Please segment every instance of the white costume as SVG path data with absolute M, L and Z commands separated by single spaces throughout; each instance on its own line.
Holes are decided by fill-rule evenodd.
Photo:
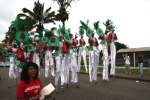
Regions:
M 62 70 L 61 75 L 61 85 L 68 84 L 69 82 L 69 70 L 68 66 L 67 55 L 64 55 L 62 58 L 62 64 L 61 65 L 62 69 L 60 70 Z
M 72 55 L 71 56 L 71 73 L 72 71 L 71 76 L 71 82 L 74 83 L 78 83 L 78 73 L 77 75 L 78 70 L 77 57 L 77 52 L 72 50 L 72 48 L 70 51 Z
M 80 42 L 79 41 L 80 45 L 79 49 L 78 62 L 78 73 L 80 71 L 80 67 L 82 66 L 80 66 L 81 62 L 81 58 L 83 57 L 84 64 L 86 72 L 88 72 L 87 64 L 86 57 L 86 47 L 85 42 L 83 38 L 82 38 L 79 40 Z
M 9 59 L 10 61 L 9 74 L 9 78 L 14 79 L 18 78 L 17 77 L 17 69 L 16 71 L 17 67 L 15 63 L 15 59 L 12 55 Z
M 98 68 L 99 64 L 99 59 L 100 49 L 99 51 L 98 47 L 95 47 L 94 57 L 95 61 L 95 64 Z
M 78 61 L 78 65 L 79 69 L 78 67 L 78 73 L 80 70 L 81 65 L 80 67 L 81 60 L 82 56 L 83 58 L 84 64 L 86 72 L 88 72 L 87 64 L 86 57 L 86 47 L 84 46 L 80 47 L 79 46 L 79 50 Z
M 46 50 L 45 57 L 45 77 L 48 77 L 49 75 L 49 69 L 51 66 L 51 73 L 53 77 L 54 75 L 54 66 L 53 68 L 54 62 L 53 63 L 52 53 L 48 50 Z
M 97 81 L 97 68 L 99 60 L 99 58 L 97 58 L 97 54 L 99 57 L 99 54 L 96 47 L 95 48 L 96 38 L 93 37 L 92 39 L 89 39 L 90 48 L 89 53 L 89 80 L 90 82 L 95 81 Z
M 104 39 L 105 43 L 103 44 L 102 45 L 103 60 L 103 70 L 102 79 L 104 80 L 108 80 L 108 65 L 109 63 L 108 59 L 109 61 L 108 56 L 108 49 L 106 41 Z
M 99 54 L 100 52 L 98 48 L 94 47 L 94 52 L 93 50 L 94 54 L 94 61 L 93 74 L 93 80 L 96 81 L 97 81 L 97 68 L 99 65 Z
M 61 56 L 59 55 L 55 57 L 56 64 L 55 77 L 55 86 L 59 85 L 58 84 L 59 79 L 61 79 L 61 69 L 62 71 L 61 66 Z
M 96 79 L 97 75 L 96 73 L 96 69 L 97 69 L 94 63 L 95 63 L 94 60 L 94 51 L 92 50 L 90 51 L 89 52 L 89 81 L 91 82 Z
M 110 47 L 111 52 L 110 50 L 111 53 L 110 57 L 111 55 L 111 66 L 110 75 L 115 75 L 115 71 L 116 61 L 116 47 L 114 42 L 111 42 Z
M 38 53 L 34 53 L 33 58 L 33 62 L 37 64 L 40 69 L 40 61 L 39 54 Z

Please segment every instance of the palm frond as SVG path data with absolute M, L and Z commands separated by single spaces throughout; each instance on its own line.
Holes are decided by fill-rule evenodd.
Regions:
M 71 4 L 67 2 L 66 2 L 63 4 L 64 8 L 68 9 L 66 8 L 71 7 Z
M 50 7 L 47 9 L 46 10 L 44 13 L 48 13 L 51 9 L 51 7 Z
M 25 14 L 21 13 L 17 15 L 18 18 L 22 17 L 31 18 L 29 19 L 34 20 L 34 18 Z
M 34 16 L 36 15 L 33 13 L 33 12 L 26 8 L 24 8 L 21 10 L 25 13 L 29 13 L 28 14 L 33 17 Z
M 47 14 L 44 19 L 48 19 L 54 17 L 55 17 L 55 12 L 54 11 L 52 12 Z
M 51 23 L 56 24 L 53 19 L 48 19 L 43 22 L 45 23 Z

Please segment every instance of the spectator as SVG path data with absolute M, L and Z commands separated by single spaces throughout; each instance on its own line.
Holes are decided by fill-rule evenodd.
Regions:
M 126 74 L 129 74 L 130 68 L 130 58 L 127 53 L 124 55 L 125 66 L 126 70 Z
M 144 56 L 140 55 L 138 57 L 138 65 L 140 72 L 140 77 L 144 76 L 143 75 L 143 57 Z
M 34 63 L 30 62 L 28 62 L 23 68 L 22 72 L 21 73 L 21 80 L 19 82 L 18 87 L 17 85 L 16 96 L 17 100 L 39 100 L 40 98 L 40 92 L 42 87 L 41 82 L 38 75 L 38 73 L 39 69 L 38 71 L 38 65 Z

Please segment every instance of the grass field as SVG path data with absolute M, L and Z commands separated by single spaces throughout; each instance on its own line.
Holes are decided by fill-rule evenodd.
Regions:
M 145 80 L 149 80 L 150 82 L 150 67 L 145 67 L 143 70 L 143 76 L 140 76 L 140 72 L 138 67 L 131 67 L 128 69 L 124 68 L 126 67 L 117 66 L 116 69 L 116 76 L 124 77 L 131 78 L 140 79 Z M 99 75 L 101 75 L 103 70 L 103 67 L 101 66 L 97 68 L 99 69 L 97 70 Z M 82 67 L 81 70 L 81 72 L 85 73 L 84 67 Z

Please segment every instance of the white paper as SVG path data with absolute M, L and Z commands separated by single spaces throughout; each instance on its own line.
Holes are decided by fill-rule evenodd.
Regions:
M 55 89 L 55 88 L 51 83 L 49 84 L 44 87 L 43 88 L 41 91 L 41 93 L 40 93 L 42 97 L 48 95 L 50 95 Z

